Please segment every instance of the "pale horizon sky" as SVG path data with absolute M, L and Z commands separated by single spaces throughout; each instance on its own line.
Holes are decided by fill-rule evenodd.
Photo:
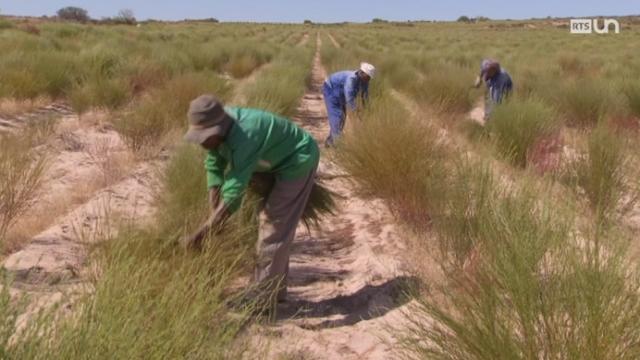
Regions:
M 415 20 L 454 20 L 463 14 L 471 17 L 484 16 L 494 19 L 521 19 L 551 17 L 584 17 L 600 15 L 605 16 L 640 14 L 640 0 L 574 0 L 570 1 L 552 0 L 523 1 L 483 0 L 434 1 L 402 0 L 330 0 L 318 1 L 284 0 L 259 1 L 253 0 L 199 0 L 185 1 L 113 0 L 109 1 L 87 0 L 0 0 L 0 13 L 8 15 L 31 16 L 54 15 L 58 9 L 67 6 L 76 6 L 88 10 L 90 16 L 97 19 L 116 15 L 120 9 L 131 9 L 139 20 L 151 19 L 166 20 L 174 20 L 208 18 L 212 17 L 224 21 L 287 22 L 301 22 L 306 19 L 316 22 L 367 22 L 374 18 L 398 21 Z

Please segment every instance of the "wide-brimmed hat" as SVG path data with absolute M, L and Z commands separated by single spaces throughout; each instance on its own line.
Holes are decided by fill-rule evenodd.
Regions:
M 375 75 L 376 71 L 375 67 L 371 64 L 364 62 L 360 64 L 360 71 L 364 72 L 366 74 L 371 78 L 373 79 Z
M 222 135 L 225 129 L 224 126 L 230 118 L 224 109 L 222 102 L 213 95 L 209 94 L 205 94 L 200 96 L 191 102 L 188 112 L 189 128 L 184 137 L 185 141 L 201 144 L 214 135 Z

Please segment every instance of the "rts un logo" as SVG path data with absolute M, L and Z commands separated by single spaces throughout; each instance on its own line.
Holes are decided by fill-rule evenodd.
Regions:
M 604 19 L 601 27 L 599 19 L 571 19 L 570 24 L 570 32 L 573 34 L 589 34 L 593 33 L 602 34 L 608 34 L 610 29 L 613 24 L 613 29 L 616 34 L 620 34 L 620 25 L 618 21 L 614 19 Z

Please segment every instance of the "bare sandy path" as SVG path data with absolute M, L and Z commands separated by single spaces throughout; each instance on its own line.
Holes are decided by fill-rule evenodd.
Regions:
M 307 232 L 302 226 L 298 230 L 291 255 L 288 303 L 279 308 L 278 319 L 274 325 L 253 329 L 270 344 L 268 359 L 280 356 L 298 356 L 305 359 L 389 359 L 394 357 L 391 351 L 392 340 L 386 330 L 402 321 L 402 311 L 407 301 L 404 296 L 405 287 L 414 281 L 407 274 L 402 254 L 406 249 L 400 232 L 382 200 L 361 197 L 355 184 L 347 179 L 339 166 L 331 162 L 324 150 L 318 174 L 327 186 L 342 196 L 337 214 L 324 220 L 320 228 Z M 328 133 L 328 128 L 321 88 L 326 75 L 317 52 L 312 69 L 312 85 L 300 103 L 298 116 L 294 119 L 313 135 L 320 145 Z M 318 50 L 321 42 L 318 36 Z

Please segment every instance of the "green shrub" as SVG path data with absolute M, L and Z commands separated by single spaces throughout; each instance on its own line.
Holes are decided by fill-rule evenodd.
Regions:
M 478 240 L 481 224 L 486 213 L 491 211 L 490 206 L 501 193 L 500 188 L 493 177 L 490 167 L 480 164 L 475 164 L 468 160 L 464 160 L 459 162 L 451 172 L 450 176 L 446 180 L 446 187 L 440 190 L 441 199 L 432 218 L 441 255 L 442 263 L 446 271 L 459 272 L 467 263 Z
M 613 220 L 618 214 L 619 209 L 625 207 L 622 203 L 625 196 L 629 196 L 632 201 L 635 197 L 633 185 L 637 180 L 628 178 L 628 158 L 626 154 L 624 141 L 605 124 L 600 124 L 590 135 L 588 141 L 588 151 L 577 159 L 572 165 L 571 171 L 573 172 L 574 184 L 585 193 L 598 222 Z
M 176 151 L 164 172 L 163 185 L 163 195 L 160 199 L 159 205 L 162 210 L 159 214 L 161 224 L 171 229 L 181 229 L 180 233 L 188 233 L 196 229 L 206 218 L 209 213 L 209 209 L 204 162 L 204 152 L 199 145 L 183 144 Z
M 554 115 L 550 108 L 540 101 L 529 98 L 530 99 L 513 99 L 502 104 L 496 107 L 488 123 L 488 128 L 494 139 L 499 153 L 506 157 L 516 165 L 523 167 L 527 165 L 527 161 L 529 154 L 536 142 L 547 136 L 552 134 L 559 128 Z
M 468 277 L 448 277 L 446 286 L 438 287 L 431 297 L 421 299 L 408 316 L 409 326 L 394 330 L 401 341 L 401 350 L 408 359 L 495 359 L 582 358 L 586 354 L 598 359 L 634 359 L 640 355 L 640 332 L 635 323 L 640 317 L 639 274 L 625 259 L 624 250 L 611 244 L 606 251 L 591 253 L 597 242 L 589 235 L 582 234 L 587 239 L 573 239 L 571 229 L 575 220 L 571 212 L 539 196 L 539 190 L 531 189 L 527 191 L 520 190 L 492 200 L 486 210 L 481 213 L 472 240 L 477 248 L 478 258 L 476 268 Z
M 588 79 L 580 79 L 572 81 L 564 87 L 557 100 L 560 111 L 564 114 L 568 124 L 579 126 L 593 126 L 597 124 L 599 120 L 606 116 L 612 108 L 612 99 L 609 86 L 599 81 Z
M 4 251 L 6 232 L 16 220 L 30 208 L 42 183 L 46 163 L 46 159 L 43 155 L 33 151 L 31 147 L 37 144 L 37 133 L 33 131 L 16 135 L 6 135 L 0 134 L 0 240 L 0 252 Z
M 69 95 L 70 102 L 73 107 L 78 113 L 82 113 L 92 108 L 104 108 L 114 110 L 119 108 L 127 103 L 131 99 L 131 95 L 127 82 L 121 79 L 100 79 L 94 81 L 88 82 L 73 89 Z
M 228 252 L 224 245 L 217 249 L 209 249 L 200 255 L 173 253 L 161 245 L 166 241 L 166 235 L 153 232 L 132 231 L 123 233 L 96 259 L 101 271 L 100 278 L 95 282 L 92 294 L 79 300 L 75 307 L 77 313 L 72 317 L 56 320 L 52 317 L 41 318 L 38 327 L 39 333 L 26 333 L 22 341 L 12 347 L 10 352 L 14 357 L 25 359 L 117 358 L 121 359 L 144 358 L 188 358 L 192 356 L 204 359 L 218 359 L 238 356 L 243 351 L 240 345 L 232 342 L 246 318 L 242 313 L 235 317 L 228 317 L 223 292 L 234 269 L 234 260 L 240 255 Z M 107 355 L 103 349 L 109 349 Z
M 429 226 L 431 217 L 439 202 L 444 188 L 447 171 L 445 165 L 446 152 L 437 135 L 428 125 L 414 118 L 404 109 L 400 103 L 384 91 L 384 84 L 378 83 L 371 97 L 370 107 L 361 116 L 361 120 L 356 116 L 350 117 L 353 129 L 347 132 L 341 140 L 336 155 L 340 163 L 363 187 L 365 191 L 388 201 L 393 212 L 401 219 L 412 226 L 423 229 Z
M 23 300 L 11 295 L 10 290 L 11 283 L 6 274 L 2 273 L 1 275 L 0 288 L 0 319 L 2 319 L 0 322 L 0 358 L 10 358 L 10 347 L 12 335 L 16 334 L 18 318 L 24 312 L 25 308 Z
M 378 66 L 378 70 L 382 77 L 395 89 L 403 91 L 411 91 L 415 89 L 417 78 L 416 73 L 416 69 L 411 67 L 402 59 L 395 57 L 387 57 Z
M 623 90 L 629 104 L 629 107 L 633 115 L 640 118 L 640 84 L 635 83 L 631 83 L 626 85 Z
M 104 79 L 109 78 L 117 74 L 123 65 L 123 60 L 121 54 L 119 54 L 117 50 L 104 43 L 100 43 L 82 52 L 79 56 L 79 61 L 82 68 L 78 70 L 87 78 L 98 79 Z
M 59 97 L 65 93 L 72 85 L 74 76 L 73 71 L 75 63 L 73 56 L 61 52 L 45 51 L 33 53 L 30 57 L 25 58 L 18 52 L 11 53 L 2 60 L 4 69 L 0 77 L 0 93 L 5 96 L 9 96 L 24 99 L 31 99 L 45 94 L 54 97 Z
M 161 87 L 155 89 L 138 103 L 128 112 L 116 119 L 114 123 L 116 129 L 123 137 L 129 146 L 136 151 L 159 142 L 162 137 L 172 130 L 183 129 L 187 127 L 186 115 L 190 102 L 198 96 L 207 93 L 213 93 L 223 100 L 230 94 L 230 89 L 226 81 L 211 73 L 189 73 L 174 78 L 167 82 Z
M 468 111 L 472 108 L 474 100 L 472 98 L 470 92 L 470 85 L 473 81 L 473 75 L 469 70 L 453 65 L 446 65 L 444 64 L 430 69 L 423 80 L 416 83 L 413 93 L 419 102 L 425 102 L 434 109 L 442 113 L 463 113 Z
M 246 95 L 246 102 L 247 106 L 266 110 L 286 116 L 291 116 L 295 114 L 300 99 L 304 93 L 309 81 L 309 71 L 313 54 L 309 49 L 299 48 L 286 50 L 278 59 L 274 60 L 273 65 L 257 79 L 255 85 L 251 87 Z
M 235 58 L 232 58 L 226 66 L 227 71 L 235 78 L 243 78 L 251 74 L 255 68 L 257 68 L 259 65 L 258 61 L 252 56 L 248 54 L 244 54 Z

